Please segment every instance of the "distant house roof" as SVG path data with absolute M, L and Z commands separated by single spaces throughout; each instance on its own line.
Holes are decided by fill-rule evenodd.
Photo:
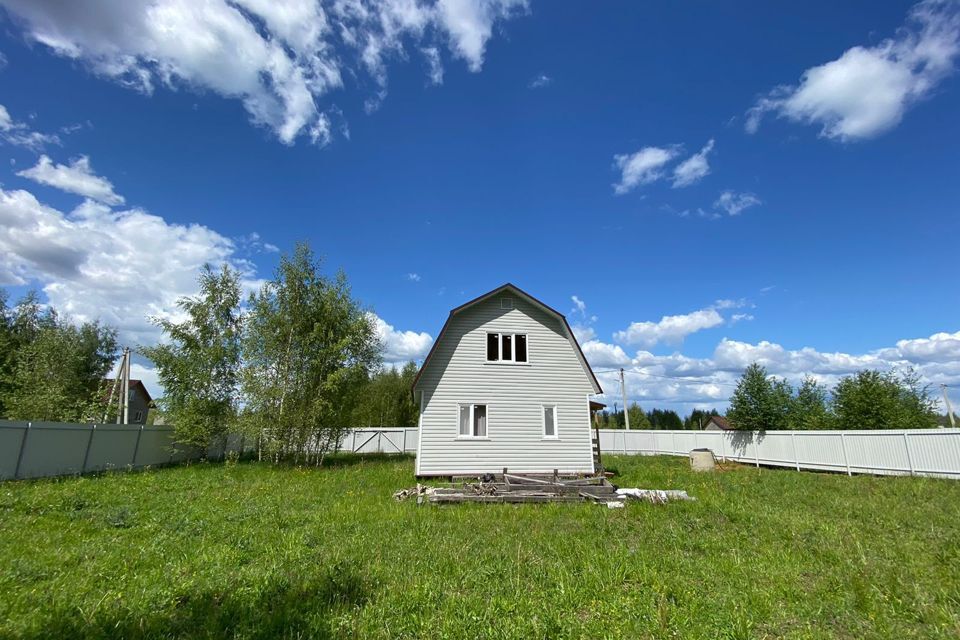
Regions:
M 150 394 L 140 379 L 130 379 L 129 381 L 131 389 L 139 388 L 139 389 L 146 398 L 148 406 L 153 402 Z M 109 391 L 112 387 L 115 381 L 114 377 L 105 379 L 107 392 L 109 395 Z
M 451 310 L 447 319 L 413 381 L 411 390 L 415 390 L 421 375 L 428 365 L 452 318 L 457 314 L 504 291 L 511 291 L 547 313 L 556 317 L 561 321 L 570 342 L 574 347 L 577 357 L 590 378 L 596 394 L 602 393 L 602 389 L 564 315 L 512 284 L 507 283 L 499 287 L 467 302 Z
M 733 428 L 725 417 L 719 416 L 711 416 L 707 421 L 706 426 L 712 422 L 718 427 L 723 430 L 733 430 Z

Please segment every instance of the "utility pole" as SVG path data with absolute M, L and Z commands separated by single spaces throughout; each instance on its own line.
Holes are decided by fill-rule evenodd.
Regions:
M 623 399 L 623 403 L 625 416 L 625 424 L 626 430 L 630 430 L 629 412 L 628 409 L 629 406 L 626 391 L 624 376 L 624 369 L 620 367 L 619 373 L 621 389 Z
M 947 410 L 947 414 L 952 428 L 956 428 L 955 418 L 947 391 L 947 384 L 940 384 Z
M 124 348 L 124 373 L 123 396 L 123 424 L 129 424 L 129 401 L 130 379 L 130 348 Z
M 108 406 L 112 402 L 115 391 L 119 391 L 117 399 L 117 413 L 116 424 L 128 424 L 129 412 L 130 363 L 130 348 L 124 348 L 122 357 L 108 402 Z M 103 419 L 106 420 L 106 412 Z

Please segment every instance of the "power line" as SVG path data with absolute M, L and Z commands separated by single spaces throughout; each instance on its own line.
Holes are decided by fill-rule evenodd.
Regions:
M 704 384 L 709 384 L 721 386 L 736 387 L 737 383 L 706 381 L 696 378 L 663 375 L 661 374 L 655 374 L 643 371 L 631 370 L 623 370 L 627 374 L 634 374 L 679 381 L 691 383 Z M 608 369 L 606 370 L 595 370 L 594 373 L 619 373 L 620 369 Z

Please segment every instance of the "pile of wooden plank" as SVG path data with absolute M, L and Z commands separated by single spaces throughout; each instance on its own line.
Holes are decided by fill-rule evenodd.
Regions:
M 576 502 L 587 501 L 606 503 L 615 502 L 622 503 L 625 497 L 616 493 L 616 488 L 604 476 L 562 478 L 558 476 L 547 477 L 503 473 L 495 477 L 454 484 L 444 487 L 435 487 L 426 499 L 433 504 L 472 502 L 499 503 Z

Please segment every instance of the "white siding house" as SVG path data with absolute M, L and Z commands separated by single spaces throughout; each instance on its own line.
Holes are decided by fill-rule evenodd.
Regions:
M 602 391 L 563 315 L 509 283 L 452 310 L 415 380 L 412 389 L 420 408 L 420 432 L 416 463 L 417 477 L 484 474 L 502 472 L 504 467 L 515 473 L 589 473 L 594 472 L 589 397 Z

